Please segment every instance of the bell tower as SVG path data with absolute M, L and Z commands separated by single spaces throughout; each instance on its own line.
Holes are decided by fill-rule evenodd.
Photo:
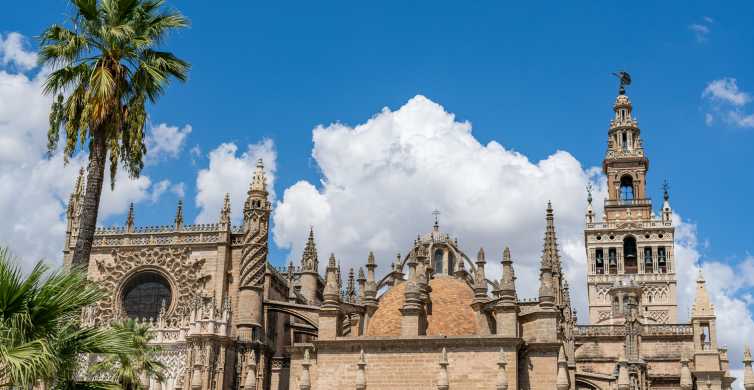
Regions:
M 614 115 L 609 125 L 607 150 L 602 166 L 607 180 L 608 194 L 604 202 L 604 213 L 602 221 L 597 221 L 592 208 L 592 198 L 590 189 L 586 216 L 585 239 L 588 263 L 587 275 L 590 324 L 612 324 L 625 322 L 622 315 L 625 311 L 615 307 L 625 303 L 617 301 L 613 290 L 622 288 L 628 284 L 641 286 L 641 293 L 638 298 L 638 317 L 642 323 L 677 323 L 676 274 L 674 264 L 673 228 L 667 184 L 664 193 L 664 200 L 659 217 L 653 211 L 653 203 L 648 195 L 646 183 L 649 161 L 644 152 L 640 129 L 632 111 L 633 107 L 623 87 L 631 82 L 626 72 L 620 72 L 621 86 L 613 107 Z

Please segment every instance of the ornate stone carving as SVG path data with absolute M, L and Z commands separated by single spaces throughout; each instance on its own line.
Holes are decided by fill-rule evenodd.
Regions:
M 244 237 L 244 246 L 242 250 L 240 270 L 240 286 L 256 286 L 260 285 L 264 276 L 264 270 L 267 256 L 268 222 L 261 213 L 253 213 L 250 218 L 252 222 L 248 231 Z
M 121 290 L 125 282 L 133 275 L 141 271 L 151 271 L 161 273 L 171 283 L 172 302 L 166 313 L 166 319 L 172 319 L 181 318 L 188 313 L 192 301 L 197 295 L 202 293 L 205 285 L 211 276 L 201 274 L 204 259 L 193 259 L 189 256 L 191 252 L 188 247 L 180 248 L 151 247 L 130 251 L 119 251 L 113 250 L 110 258 L 94 260 L 100 276 L 99 286 L 105 290 L 106 296 L 97 304 L 96 319 L 100 324 L 120 317 L 122 309 L 120 299 Z

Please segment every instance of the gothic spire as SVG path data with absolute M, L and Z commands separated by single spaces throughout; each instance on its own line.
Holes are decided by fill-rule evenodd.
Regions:
M 705 280 L 703 276 L 701 268 L 700 268 L 697 280 L 697 285 L 695 299 L 692 308 L 692 318 L 707 317 L 714 317 L 715 315 L 714 307 L 710 300 L 710 299 L 705 287 Z
M 476 268 L 476 272 L 474 276 L 474 291 L 476 299 L 483 299 L 487 297 L 487 287 L 485 271 L 486 260 L 485 259 L 485 254 L 483 248 L 480 249 L 477 255 Z
M 348 274 L 348 278 L 347 282 L 346 293 L 347 299 L 349 303 L 354 303 L 356 294 L 355 276 L 354 269 L 350 267 Z
M 367 272 L 365 288 L 364 295 L 367 304 L 376 304 L 377 284 L 375 280 L 375 270 L 377 267 L 374 255 L 370 250 L 366 266 Z
M 314 238 L 313 226 L 312 228 L 311 226 L 305 247 L 303 251 L 301 262 L 302 272 L 318 272 L 318 260 L 316 246 Z
M 263 164 L 262 159 L 258 159 L 256 166 L 256 169 L 252 177 L 252 180 L 249 189 L 247 193 L 248 195 L 244 205 L 244 222 L 248 225 L 252 219 L 252 210 L 260 210 L 268 214 L 270 206 L 267 198 L 268 194 L 266 187 L 266 177 Z
M 548 307 L 554 305 L 556 296 L 553 283 L 553 273 L 556 273 L 559 268 L 559 260 L 557 256 L 557 245 L 554 224 L 554 216 L 551 202 L 548 202 L 546 217 L 546 226 L 543 251 L 540 269 L 540 281 L 539 296 L 540 304 Z
M 331 306 L 339 304 L 340 298 L 340 290 L 338 284 L 338 278 L 337 273 L 339 269 L 337 265 L 335 256 L 332 253 L 329 258 L 326 273 L 326 282 L 323 295 L 325 305 Z
M 502 267 L 502 273 L 498 293 L 500 298 L 508 303 L 515 303 L 516 299 L 515 277 L 510 249 L 506 246 L 503 252 Z
M 129 208 L 129 209 L 126 220 L 126 230 L 129 232 L 133 232 L 134 226 L 134 206 L 133 202 L 131 202 Z
M 265 173 L 264 168 L 263 160 L 261 158 L 257 160 L 255 173 L 254 173 L 250 187 L 250 192 L 255 191 L 262 192 L 266 192 L 266 188 L 267 182 Z
M 184 201 L 180 200 L 178 202 L 175 219 L 174 220 L 175 229 L 180 231 L 183 227 L 184 222 L 183 207 L 183 202 Z

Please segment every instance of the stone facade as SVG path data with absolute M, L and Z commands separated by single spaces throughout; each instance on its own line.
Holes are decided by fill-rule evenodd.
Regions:
M 370 253 L 364 268 L 344 274 L 335 256 L 331 254 L 321 277 L 314 234 L 311 230 L 299 265 L 276 270 L 267 258 L 270 209 L 262 161 L 257 164 L 243 210 L 243 225 L 230 225 L 230 202 L 227 196 L 217 224 L 185 226 L 180 203 L 171 226 L 135 227 L 135 213 L 131 207 L 124 227 L 98 229 L 88 267 L 89 276 L 107 292 L 106 298 L 83 313 L 85 323 L 104 325 L 117 318 L 134 317 L 151 324 L 168 371 L 164 383 L 150 382 L 150 389 L 175 390 L 241 389 L 245 390 L 416 389 L 576 390 L 729 389 L 733 380 L 729 373 L 727 351 L 716 343 L 715 314 L 700 274 L 690 322 L 678 324 L 676 274 L 673 245 L 674 232 L 667 188 L 659 217 L 646 194 L 646 176 L 649 166 L 630 101 L 622 89 L 614 104 L 615 115 L 608 129 L 608 150 L 602 167 L 609 181 L 604 220 L 596 221 L 590 190 L 586 214 L 585 241 L 588 263 L 589 325 L 578 325 L 558 250 L 554 209 L 548 203 L 537 298 L 524 299 L 517 295 L 514 260 L 508 248 L 500 256 L 503 270 L 500 280 L 492 280 L 485 275 L 487 260 L 483 248 L 471 259 L 451 237 L 441 231 L 437 222 L 429 233 L 419 237 L 377 277 L 377 263 Z M 68 267 L 77 236 L 83 185 L 80 178 L 70 199 L 64 259 Z M 751 356 L 747 348 L 745 387 L 754 390 Z

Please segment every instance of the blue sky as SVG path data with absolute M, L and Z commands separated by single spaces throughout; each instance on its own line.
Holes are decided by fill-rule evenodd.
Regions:
M 588 170 L 601 165 L 617 82 L 610 72 L 625 68 L 635 81 L 628 89 L 651 163 L 648 186 L 653 199 L 660 200 L 662 180 L 670 180 L 672 205 L 680 219 L 682 246 L 690 268 L 705 262 L 705 272 L 718 280 L 719 305 L 733 311 L 742 306 L 749 325 L 752 281 L 739 282 L 731 288 L 726 279 L 754 266 L 751 200 L 754 196 L 754 102 L 753 2 L 669 2 L 577 4 L 474 2 L 470 4 L 443 2 L 381 2 L 357 5 L 353 2 L 228 2 L 169 2 L 192 21 L 192 27 L 169 37 L 169 49 L 193 64 L 188 83 L 173 85 L 150 113 L 152 127 L 174 127 L 182 142 L 146 167 L 147 186 L 121 187 L 120 204 L 104 213 L 104 224 L 123 223 L 126 201 L 137 201 L 137 224 L 170 224 L 181 191 L 186 201 L 186 219 L 192 221 L 202 212 L 198 198 L 202 170 L 213 174 L 211 151 L 235 168 L 245 168 L 243 154 L 274 156 L 277 236 L 272 246 L 272 262 L 280 264 L 302 247 L 308 224 L 328 230 L 317 211 L 359 203 L 338 200 L 358 193 L 357 185 L 380 193 L 379 183 L 391 183 L 392 176 L 356 175 L 348 165 L 384 151 L 352 136 L 350 128 L 382 116 L 397 121 L 403 111 L 409 123 L 437 123 L 442 130 L 430 134 L 427 148 L 458 156 L 465 141 L 480 143 L 479 151 L 503 158 L 548 183 L 541 186 L 523 180 L 529 176 L 482 175 L 484 165 L 467 167 L 469 180 L 479 179 L 481 187 L 502 177 L 510 180 L 499 186 L 503 205 L 531 209 L 518 218 L 514 209 L 499 214 L 509 225 L 469 223 L 463 211 L 476 215 L 473 201 L 453 205 L 453 197 L 430 185 L 436 179 L 422 176 L 427 186 L 385 193 L 383 198 L 394 196 L 396 207 L 386 212 L 367 202 L 337 214 L 338 242 L 322 231 L 322 249 L 365 254 L 346 263 L 362 264 L 371 245 L 392 253 L 405 249 L 415 235 L 398 238 L 362 228 L 387 212 L 390 225 L 409 225 L 412 232 L 431 226 L 430 210 L 439 204 L 450 231 L 473 244 L 508 234 L 515 254 L 518 242 L 524 266 L 535 264 L 543 220 L 543 202 L 553 197 L 561 224 L 563 250 L 577 259 L 584 246 L 578 242 L 585 205 L 583 183 L 600 179 Z M 0 33 L 7 43 L 11 33 L 21 34 L 24 51 L 36 51 L 35 37 L 50 23 L 63 21 L 71 9 L 64 0 L 7 3 L 0 14 Z M 70 187 L 41 174 L 39 181 L 50 188 L 52 200 L 40 200 L 58 220 Z M 25 69 L 9 57 L 7 45 L 0 72 L 23 76 L 31 92 L 40 67 Z M 400 137 L 405 126 L 362 127 L 386 137 Z M 38 115 L 28 131 L 44 135 L 45 113 L 23 112 L 22 117 Z M 59 223 L 46 247 L 32 253 L 58 253 Z M 14 231 L 34 231 L 37 217 L 14 221 Z M 537 194 L 530 203 L 505 198 L 507 193 L 525 193 L 528 187 Z M 11 112 L 0 107 L 0 123 L 16 123 Z M 156 191 L 155 184 L 168 179 L 172 190 Z M 566 177 L 573 172 L 573 181 L 558 178 L 559 166 Z M 4 169 L 40 164 L 30 160 Z M 59 176 L 71 184 L 74 172 Z M 416 207 L 405 198 L 425 200 Z M 438 169 L 454 170 L 437 160 Z M 221 149 L 232 143 L 237 150 Z M 412 99 L 419 94 L 430 100 Z M 27 96 L 11 91 L 9 96 Z
M 483 2 L 467 5 L 432 2 L 386 2 L 356 6 L 351 2 L 300 3 L 296 2 L 236 2 L 213 7 L 205 2 L 170 2 L 192 20 L 192 27 L 171 37 L 170 48 L 193 64 L 188 84 L 174 86 L 151 112 L 152 123 L 191 124 L 194 129 L 188 142 L 209 149 L 222 142 L 252 143 L 265 136 L 276 141 L 279 162 L 277 188 L 284 188 L 303 178 L 316 181 L 319 173 L 311 160 L 311 128 L 336 121 L 353 124 L 365 120 L 384 106 L 397 107 L 416 94 L 423 94 L 474 125 L 474 134 L 482 142 L 495 139 L 537 161 L 559 149 L 569 151 L 585 165 L 599 166 L 605 147 L 605 132 L 616 83 L 608 73 L 618 69 L 628 69 L 635 80 L 630 89 L 652 164 L 649 185 L 657 199 L 663 178 L 670 179 L 674 206 L 698 224 L 701 237 L 710 241 L 705 253 L 720 258 L 741 256 L 751 250 L 752 229 L 746 227 L 754 212 L 745 206 L 754 195 L 754 185 L 749 167 L 754 166 L 754 131 L 724 124 L 705 126 L 702 92 L 709 81 L 734 76 L 742 90 L 754 91 L 751 15 L 754 7 L 750 2 L 726 3 L 725 8 L 704 2 L 664 2 L 593 8 L 575 3 L 560 8 L 544 3 L 515 7 Z M 17 2 L 5 6 L 0 22 L 4 32 L 15 31 L 34 37 L 50 22 L 62 21 L 68 9 L 65 1 Z M 190 183 L 195 175 L 179 160 L 160 167 L 170 177 Z M 160 202 L 143 214 L 145 223 L 160 223 L 170 217 Z M 701 42 L 690 25 L 705 25 L 710 31 Z M 191 186 L 187 186 L 187 199 L 193 195 Z

